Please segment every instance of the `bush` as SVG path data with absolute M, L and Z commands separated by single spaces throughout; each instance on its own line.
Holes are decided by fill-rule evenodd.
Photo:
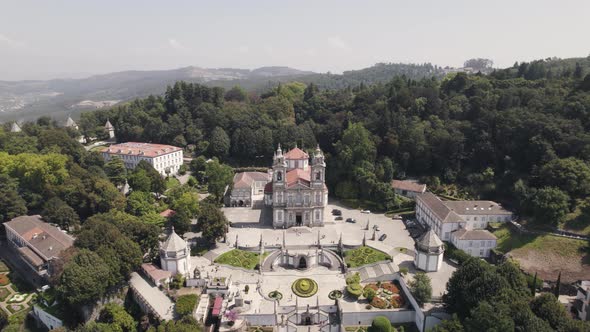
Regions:
M 297 296 L 302 297 L 308 297 L 312 296 L 317 293 L 318 289 L 318 285 L 314 280 L 307 278 L 301 278 L 292 283 L 292 290 Z
M 370 302 L 374 299 L 376 295 L 376 291 L 373 288 L 367 287 L 366 286 L 363 292 L 363 296 Z
M 409 273 L 409 269 L 406 267 L 401 267 L 399 270 L 400 273 L 404 276 L 405 276 Z
M 356 273 L 346 278 L 346 284 L 348 285 L 352 284 L 356 284 L 360 283 L 360 275 L 357 271 Z
M 445 249 L 444 256 L 448 259 L 457 261 L 459 265 L 461 265 L 467 260 L 472 257 L 471 256 L 462 250 L 461 250 L 457 248 L 453 245 L 449 243 L 445 243 Z
M 249 285 L 245 285 L 244 290 L 245 293 L 247 294 L 249 291 Z
M 180 316 L 184 316 L 191 315 L 195 308 L 197 304 L 197 295 L 193 294 L 188 294 L 190 295 L 185 295 L 179 296 L 176 302 L 176 311 Z
M 329 293 L 328 297 L 333 300 L 337 299 L 342 298 L 343 294 L 342 291 L 338 290 L 334 290 Z
M 363 292 L 363 288 L 360 284 L 356 283 L 355 284 L 351 284 L 347 285 L 346 289 L 347 293 L 356 298 L 360 297 L 361 296 Z
M 368 332 L 391 332 L 392 330 L 391 324 L 388 318 L 387 318 L 383 316 L 378 316 L 373 319 L 371 326 L 368 328 Z
M 185 175 L 187 172 L 188 168 L 186 164 L 182 164 L 179 168 L 178 173 L 180 175 Z

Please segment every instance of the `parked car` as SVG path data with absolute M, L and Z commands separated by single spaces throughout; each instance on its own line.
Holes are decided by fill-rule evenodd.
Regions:
M 342 215 L 342 211 L 338 209 L 334 209 L 333 211 L 332 209 L 332 214 L 338 216 Z
M 383 241 L 387 238 L 387 234 L 383 234 L 379 237 L 379 241 Z
M 346 222 L 352 223 L 356 223 L 356 220 L 353 218 L 349 218 L 345 220 L 347 221 Z
M 370 210 L 361 210 L 361 213 L 368 214 L 372 213 L 371 212 Z
M 343 220 L 343 217 L 339 215 L 340 216 L 336 216 L 335 219 L 336 220 Z

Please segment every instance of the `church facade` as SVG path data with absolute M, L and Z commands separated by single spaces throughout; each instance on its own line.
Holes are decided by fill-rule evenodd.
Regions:
M 272 175 L 272 181 L 265 186 L 265 205 L 272 207 L 273 228 L 286 228 L 297 226 L 318 227 L 324 225 L 324 214 L 328 199 L 328 190 L 325 184 L 325 172 L 326 166 L 323 154 L 318 145 L 311 159 L 311 165 L 309 155 L 297 147 L 283 154 L 280 144 L 273 158 Z

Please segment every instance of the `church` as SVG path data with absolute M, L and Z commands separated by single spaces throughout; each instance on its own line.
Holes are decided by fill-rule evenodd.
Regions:
M 324 225 L 324 214 L 328 199 L 328 189 L 325 183 L 325 172 L 326 166 L 323 153 L 318 146 L 311 159 L 307 153 L 297 147 L 283 154 L 280 144 L 273 157 L 272 176 L 272 181 L 265 186 L 264 193 L 265 206 L 272 207 L 273 228 L 286 228 L 297 226 L 317 227 Z

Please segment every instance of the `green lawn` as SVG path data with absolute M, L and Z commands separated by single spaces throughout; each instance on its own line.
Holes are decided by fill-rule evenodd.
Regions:
M 372 248 L 364 246 L 356 249 L 350 250 L 345 252 L 344 257 L 345 262 L 348 266 L 353 268 L 381 261 L 389 260 L 390 256 L 382 252 Z
M 253 270 L 260 261 L 260 255 L 257 253 L 235 249 L 221 255 L 215 259 L 216 263 L 229 265 Z M 264 253 L 265 258 L 269 253 Z
M 104 148 L 108 146 L 106 145 L 99 145 L 94 147 L 89 150 L 91 152 L 96 152 L 94 151 L 98 152 Z
M 567 215 L 564 221 L 560 226 L 560 229 L 579 234 L 586 235 L 590 235 L 590 220 L 588 220 L 588 217 L 581 213 L 579 203 L 575 210 Z
M 529 249 L 541 252 L 551 252 L 566 257 L 578 257 L 583 254 L 587 246 L 587 242 L 579 240 L 570 239 L 551 235 L 522 235 L 512 231 L 507 225 L 504 225 L 493 232 L 498 238 L 498 242 L 497 249 L 502 252 L 506 253 L 512 250 L 521 248 L 525 249 Z
M 167 190 L 170 189 L 180 186 L 180 184 L 179 180 L 174 177 L 171 176 L 166 179 L 166 188 Z

